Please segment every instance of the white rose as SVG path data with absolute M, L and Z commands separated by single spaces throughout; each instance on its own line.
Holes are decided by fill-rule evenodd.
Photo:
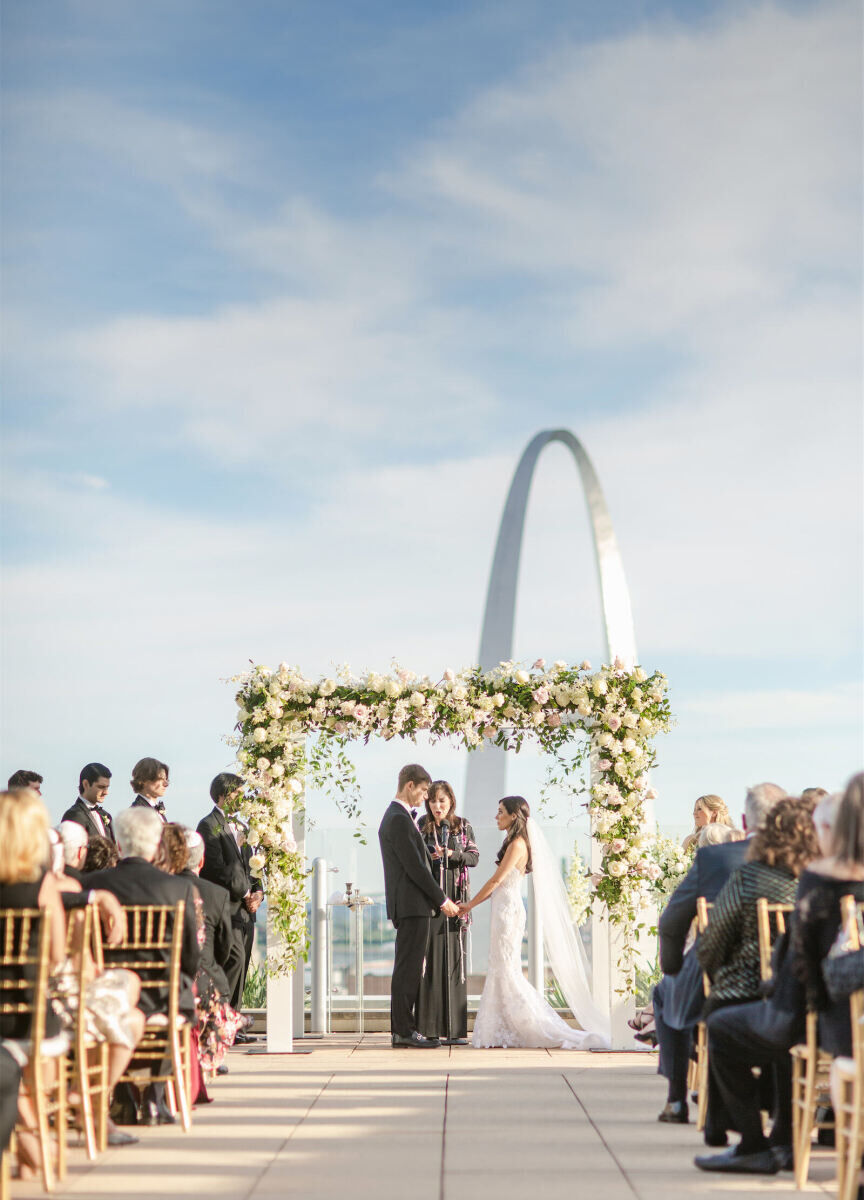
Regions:
M 618 878 L 622 876 L 626 873 L 627 869 L 626 863 L 620 860 L 614 860 L 608 863 L 608 871 L 609 875 Z
M 591 689 L 594 695 L 599 697 L 607 694 L 607 682 L 604 676 L 596 676 L 592 682 Z
M 254 743 L 261 744 L 267 740 L 267 731 L 259 726 L 259 727 L 254 730 L 253 735 Z
M 522 685 L 526 684 L 530 681 L 530 677 L 529 673 L 522 669 L 521 669 L 516 672 L 514 677 L 516 682 Z
M 422 708 L 425 703 L 425 697 L 423 693 L 419 691 L 414 691 L 410 697 L 410 705 L 415 708 Z
M 248 863 L 250 872 L 256 876 L 260 874 L 264 867 L 266 862 L 265 854 L 257 853 L 251 856 Z
M 259 771 L 264 771 L 268 770 L 271 764 L 269 759 L 265 757 L 262 757 L 257 760 L 256 766 Z
M 487 695 L 483 695 L 478 699 L 477 704 L 478 709 L 483 712 L 491 712 L 494 706 L 493 698 Z
M 505 705 L 506 701 L 505 695 L 499 692 L 495 694 L 493 698 L 494 706 L 499 708 Z
M 590 705 L 587 700 L 582 700 L 577 705 L 577 710 L 581 716 L 585 716 L 590 715 L 591 711 Z
M 641 683 L 647 681 L 647 675 L 645 671 L 640 667 L 636 667 L 634 674 L 634 678 L 637 682 Z
M 285 771 L 284 765 L 280 762 L 273 762 L 271 769 L 271 774 L 276 778 L 283 776 Z
M 302 792 L 303 788 L 302 782 L 294 776 L 286 783 L 286 787 L 295 795 L 298 795 Z
M 556 660 L 553 664 L 553 670 L 559 672 L 563 671 L 567 669 L 567 663 L 563 660 Z
M 636 749 L 637 743 L 632 737 L 627 737 L 622 741 L 623 750 L 628 753 L 632 753 Z
M 453 689 L 452 694 L 454 700 L 459 701 L 463 701 L 467 699 L 468 691 L 464 686 L 459 685 Z
M 325 697 L 332 695 L 336 688 L 336 682 L 330 678 L 326 678 L 321 684 L 319 688 L 320 695 Z
M 622 718 L 622 722 L 625 727 L 631 729 L 636 729 L 639 723 L 639 719 L 636 714 L 627 711 Z

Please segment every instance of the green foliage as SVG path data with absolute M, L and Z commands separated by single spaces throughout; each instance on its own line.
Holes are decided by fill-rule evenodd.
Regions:
M 266 1007 L 267 985 L 267 972 L 264 964 L 251 963 L 245 979 L 241 1003 L 242 1009 L 260 1009 Z

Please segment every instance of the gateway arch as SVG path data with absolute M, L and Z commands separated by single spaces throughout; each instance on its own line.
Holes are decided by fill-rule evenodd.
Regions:
M 479 665 L 485 672 L 512 658 L 516 595 L 526 509 L 537 462 L 546 446 L 557 442 L 569 448 L 579 473 L 590 519 L 599 580 L 608 659 L 610 664 L 617 655 L 629 668 L 637 662 L 634 626 L 628 588 L 612 523 L 595 469 L 580 441 L 566 429 L 539 432 L 526 447 L 513 478 L 502 515 L 489 581 L 480 642 Z M 481 752 L 468 755 L 465 795 L 467 812 L 479 818 L 506 792 L 507 752 L 499 747 L 488 745 Z

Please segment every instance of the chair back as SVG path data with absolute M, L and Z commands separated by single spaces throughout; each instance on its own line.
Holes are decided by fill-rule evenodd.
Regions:
M 776 903 L 768 902 L 766 898 L 760 896 L 756 906 L 760 967 L 760 975 L 762 982 L 770 981 L 772 974 L 771 962 L 773 941 L 786 931 L 786 915 L 794 911 L 794 904 Z M 772 923 L 774 930 L 772 937 Z
M 167 996 L 167 1013 L 172 1022 L 179 1014 L 180 968 L 185 901 L 180 900 L 174 905 L 124 905 L 126 928 L 122 942 L 117 947 L 109 947 L 106 952 L 106 965 L 111 968 L 123 968 L 134 972 L 140 978 L 142 991 L 155 991 Z
M 700 936 L 707 930 L 710 909 L 713 908 L 713 902 L 708 902 L 704 896 L 698 896 L 696 903 L 696 911 L 697 931 Z M 702 971 L 703 989 L 706 998 L 709 996 L 711 987 L 711 979 L 707 972 Z
M 50 923 L 41 909 L 0 909 L 0 1031 L 9 1016 L 29 1016 L 29 1037 L 32 1043 L 31 1054 L 36 1058 L 45 1035 L 45 1021 L 48 997 L 50 934 Z

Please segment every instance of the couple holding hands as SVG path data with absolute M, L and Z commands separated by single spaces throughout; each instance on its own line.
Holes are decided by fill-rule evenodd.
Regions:
M 497 803 L 496 824 L 504 836 L 494 873 L 473 899 L 469 899 L 468 872 L 480 858 L 470 825 L 455 815 L 455 798 L 449 783 L 435 782 L 421 765 L 411 763 L 400 770 L 397 793 L 380 823 L 379 838 L 384 870 L 387 915 L 396 930 L 395 958 L 391 984 L 391 1034 L 393 1047 L 433 1048 L 443 1044 L 467 1045 L 466 934 L 472 908 L 492 897 L 489 964 L 472 1036 L 474 1047 L 512 1046 L 584 1049 L 609 1046 L 609 1020 L 593 1006 L 581 940 L 571 921 L 564 885 L 553 855 L 522 797 L 508 796 Z M 558 1016 L 522 974 L 521 953 L 526 917 L 521 894 L 522 877 L 533 869 L 536 902 L 540 905 L 547 954 L 560 987 L 582 1029 L 574 1029 Z M 414 815 L 425 804 L 419 828 Z

